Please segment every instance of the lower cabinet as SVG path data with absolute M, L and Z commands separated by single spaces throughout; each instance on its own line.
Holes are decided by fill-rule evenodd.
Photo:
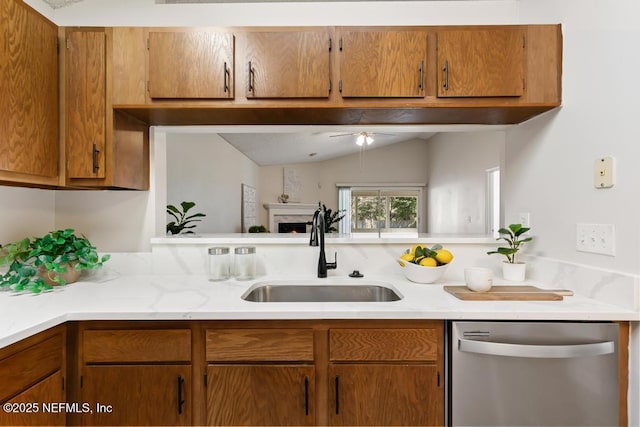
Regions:
M 142 324 L 135 322 L 88 322 L 80 325 L 78 332 L 78 401 L 86 405 L 73 420 L 73 424 L 88 425 L 191 425 L 193 412 L 191 332 L 189 323 L 173 324 L 173 328 L 163 327 L 163 322 Z
M 290 323 L 297 326 L 305 325 L 309 328 L 282 328 L 283 322 L 274 322 L 274 328 L 269 328 L 269 322 L 245 322 L 246 328 L 239 328 L 237 322 L 227 329 L 222 323 L 206 330 L 207 387 L 206 420 L 207 425 L 328 425 L 369 426 L 373 425 L 402 426 L 436 426 L 444 424 L 444 352 L 443 321 L 309 321 Z
M 419 364 L 413 365 L 369 364 L 350 364 L 340 365 L 332 364 L 329 369 L 330 385 L 330 424 L 338 426 L 367 426 L 374 425 L 397 426 L 432 426 L 443 425 L 444 410 L 440 405 L 441 400 L 438 391 L 436 366 Z
M 16 411 L 0 411 L 0 425 L 190 425 L 249 426 L 366 425 L 439 426 L 444 422 L 444 345 L 442 321 L 387 320 L 276 320 L 270 321 L 100 321 L 75 322 L 45 332 L 0 350 L 0 403 L 16 404 Z M 29 413 L 27 403 L 41 406 Z
M 84 367 L 82 373 L 82 402 L 88 405 L 83 410 L 81 425 L 191 425 L 191 366 L 162 364 L 157 366 L 135 365 L 116 366 L 106 365 Z
M 275 365 L 268 364 L 236 365 L 216 365 L 210 364 L 207 369 L 207 425 L 263 426 L 280 425 L 315 425 L 315 366 Z
M 64 361 L 66 330 L 63 325 L 41 333 L 6 348 L 0 350 L 0 402 L 3 406 L 0 410 L 0 425 L 50 425 L 62 426 L 66 424 L 66 416 L 65 365 Z

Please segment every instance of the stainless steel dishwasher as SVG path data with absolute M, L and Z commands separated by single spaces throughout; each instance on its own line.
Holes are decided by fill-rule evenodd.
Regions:
M 450 339 L 450 352 L 451 358 L 449 388 L 450 425 L 457 426 L 618 426 L 618 327 L 617 323 L 540 322 L 451 322 Z

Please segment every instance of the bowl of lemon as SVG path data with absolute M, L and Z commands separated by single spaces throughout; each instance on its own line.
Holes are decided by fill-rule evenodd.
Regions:
M 416 283 L 433 283 L 443 276 L 449 264 L 453 259 L 453 254 L 448 250 L 438 244 L 429 248 L 425 245 L 417 244 L 403 253 L 398 260 L 398 264 L 402 267 L 402 271 L 407 279 Z

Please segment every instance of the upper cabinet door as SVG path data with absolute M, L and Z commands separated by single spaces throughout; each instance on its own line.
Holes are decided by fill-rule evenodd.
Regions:
M 103 29 L 88 30 L 68 30 L 66 41 L 66 109 L 67 119 L 66 134 L 67 178 L 105 178 L 106 110 L 106 35 Z
M 445 30 L 437 32 L 438 68 L 438 97 L 517 97 L 522 95 L 524 90 L 523 70 L 525 43 L 524 29 L 502 27 L 489 29 L 473 29 Z
M 151 98 L 162 99 L 233 99 L 234 95 L 233 87 L 234 35 L 229 33 L 219 33 L 207 31 L 170 31 L 166 32 L 149 32 L 149 94 Z
M 7 0 L 0 0 L 0 117 L 0 171 L 5 171 L 44 177 L 54 177 L 58 175 L 58 74 L 57 51 L 57 27 L 22 2 Z
M 339 44 L 341 61 L 340 65 L 341 91 L 343 97 L 425 97 L 425 87 L 427 56 L 427 37 L 425 32 L 419 31 L 347 31 L 341 32 Z
M 246 93 L 246 98 L 328 98 L 330 89 L 330 36 L 328 30 L 310 31 L 250 32 L 246 34 L 246 56 L 244 64 L 246 71 L 242 74 L 247 76 Z

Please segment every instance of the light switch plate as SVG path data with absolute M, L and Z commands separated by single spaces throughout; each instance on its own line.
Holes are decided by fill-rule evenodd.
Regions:
M 612 224 L 594 224 L 578 223 L 576 230 L 576 250 L 579 251 L 606 255 L 615 256 L 615 226 Z
M 597 159 L 594 163 L 594 186 L 597 188 L 611 188 L 615 183 L 615 162 L 613 156 L 608 156 Z

